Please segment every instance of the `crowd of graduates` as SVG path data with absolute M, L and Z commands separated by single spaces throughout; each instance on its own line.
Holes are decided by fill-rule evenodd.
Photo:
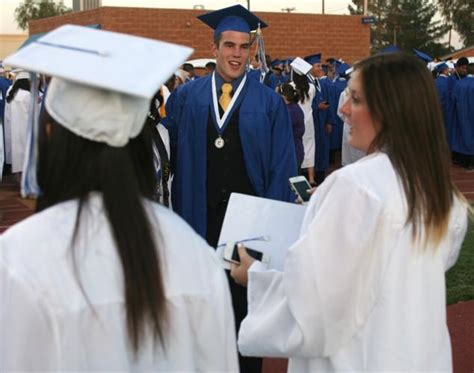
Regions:
M 267 24 L 240 4 L 197 16 L 215 32 L 211 50 L 217 62 L 206 65 L 206 77 L 198 77 L 190 63 L 183 63 L 193 52 L 191 48 L 123 34 L 70 25 L 62 26 L 8 57 L 6 62 L 19 69 L 13 84 L 2 76 L 1 85 L 5 163 L 21 178 L 22 195 L 37 197 L 37 213 L 7 230 L 0 238 L 0 371 L 60 370 L 261 372 L 263 356 L 289 357 L 289 372 L 340 371 L 450 371 L 452 364 L 450 342 L 446 321 L 444 272 L 456 262 L 468 224 L 469 204 L 450 179 L 449 143 L 455 161 L 470 169 L 474 152 L 474 65 L 461 57 L 450 70 L 448 63 L 428 64 L 424 55 L 393 52 L 369 57 L 350 66 L 340 58 L 322 58 L 321 53 L 274 61 L 264 51 L 261 30 Z M 261 236 L 239 237 L 239 241 L 223 242 L 220 236 L 232 192 L 284 203 L 296 203 L 288 181 L 299 174 L 306 174 L 311 186 L 299 237 L 288 249 L 283 270 L 278 271 L 249 256 L 243 244 L 261 240 Z M 238 260 L 227 266 L 214 250 L 222 245 L 237 249 Z M 342 168 L 326 176 L 340 148 Z M 131 71 L 147 71 L 147 79 L 136 80 Z M 257 53 L 251 53 L 255 29 Z

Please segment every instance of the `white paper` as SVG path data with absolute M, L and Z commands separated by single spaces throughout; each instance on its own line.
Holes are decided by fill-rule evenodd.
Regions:
M 269 269 L 283 270 L 286 254 L 290 246 L 298 239 L 305 212 L 306 206 L 236 193 L 232 193 L 229 202 L 224 220 L 223 227 L 220 235 L 217 253 L 221 258 L 225 268 L 229 269 L 229 264 L 223 260 L 225 245 L 229 242 L 237 242 L 259 237 L 266 237 L 266 240 L 251 240 L 242 243 L 247 247 L 263 252 L 268 258 L 267 265 Z
M 291 64 L 290 64 L 297 73 L 301 75 L 305 75 L 312 69 L 312 65 L 307 62 L 303 59 L 299 57 L 296 57 Z

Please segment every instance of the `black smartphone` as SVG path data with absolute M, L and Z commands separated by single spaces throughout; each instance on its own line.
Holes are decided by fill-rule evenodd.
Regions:
M 236 264 L 240 264 L 240 258 L 238 252 L 238 245 L 234 243 L 234 247 L 230 246 L 226 247 L 224 254 L 224 260 L 228 262 Z M 259 251 L 246 247 L 247 253 L 253 258 L 259 261 L 263 261 L 264 257 L 263 253 Z

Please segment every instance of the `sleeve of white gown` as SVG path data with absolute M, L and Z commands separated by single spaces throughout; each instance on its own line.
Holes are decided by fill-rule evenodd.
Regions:
M 337 176 L 313 196 L 305 218 L 305 228 L 300 239 L 290 248 L 283 273 L 272 272 L 250 271 L 248 288 L 249 312 L 241 327 L 239 334 L 239 349 L 244 355 L 263 356 L 309 357 L 326 356 L 333 354 L 351 338 L 365 322 L 377 298 L 378 286 L 383 275 L 389 248 L 393 244 L 384 215 L 382 202 L 348 178 Z
M 53 323 L 49 314 L 41 299 L 41 294 L 37 293 L 30 286 L 19 279 L 8 270 L 0 258 L 0 372 L 17 371 L 51 371 L 57 369 L 57 353 Z
M 456 196 L 454 199 L 453 208 L 457 213 L 451 213 L 456 216 L 456 220 L 450 226 L 451 230 L 449 233 L 450 241 L 450 249 L 448 253 L 447 257 L 445 261 L 445 271 L 448 271 L 456 263 L 459 256 L 462 245 L 467 231 L 468 225 L 468 219 L 467 206 L 465 202 L 459 200 Z M 461 212 L 457 212 L 457 210 Z
M 210 297 L 205 308 L 198 314 L 193 315 L 193 330 L 197 343 L 195 346 L 195 354 L 197 361 L 196 370 L 203 372 L 238 372 L 237 347 L 236 342 L 234 318 L 228 282 L 224 272 L 216 256 L 213 254 L 214 265 L 208 269 L 208 284 Z

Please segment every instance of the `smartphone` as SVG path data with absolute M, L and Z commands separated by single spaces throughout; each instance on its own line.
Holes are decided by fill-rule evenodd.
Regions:
M 307 179 L 303 176 L 297 176 L 295 177 L 291 177 L 289 180 L 290 185 L 295 194 L 300 197 L 303 202 L 306 202 L 310 200 L 311 194 L 306 191 L 313 188 L 311 186 Z
M 228 245 L 227 243 L 224 253 L 224 260 L 228 262 L 236 264 L 240 264 L 240 258 L 238 252 L 238 245 L 233 243 L 229 243 Z M 262 252 L 246 247 L 246 249 L 249 255 L 253 258 L 259 261 L 264 262 L 266 261 L 265 255 Z

